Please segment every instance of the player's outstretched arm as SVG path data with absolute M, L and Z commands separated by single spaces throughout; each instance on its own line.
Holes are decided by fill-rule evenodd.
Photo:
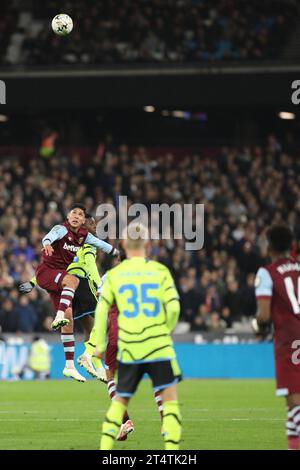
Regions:
M 89 245 L 84 245 L 83 250 L 84 256 L 84 260 L 86 267 L 86 269 L 90 279 L 95 282 L 97 286 L 100 286 L 101 280 L 98 269 L 96 261 L 96 253 L 94 249 L 94 248 Z
M 47 256 L 51 256 L 53 252 L 52 243 L 57 240 L 61 239 L 65 236 L 68 231 L 67 228 L 61 225 L 56 225 L 48 232 L 42 240 L 43 247 L 44 251 Z
M 85 242 L 99 249 L 100 249 L 107 254 L 111 255 L 115 257 L 119 255 L 119 251 L 110 244 L 102 240 L 101 240 L 90 233 L 89 232 L 87 236 Z

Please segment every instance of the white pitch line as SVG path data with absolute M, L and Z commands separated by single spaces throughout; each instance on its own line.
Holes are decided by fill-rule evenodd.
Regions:
M 31 422 L 42 422 L 46 421 L 53 422 L 75 422 L 88 421 L 88 422 L 92 421 L 99 422 L 99 419 L 92 419 L 88 418 L 86 419 L 66 418 L 62 419 L 56 418 L 39 418 L 31 420 Z M 0 422 L 15 422 L 24 421 L 24 419 L 20 418 L 9 418 L 7 419 L 0 419 Z
M 251 421 L 255 422 L 259 421 L 268 422 L 272 422 L 276 421 L 285 422 L 285 419 L 277 418 L 210 418 L 212 419 L 206 418 L 198 418 L 196 419 L 184 419 L 183 422 L 192 422 L 199 421 L 203 422 L 222 421 L 228 422 L 229 421 Z M 99 422 L 99 419 L 87 418 L 81 418 L 83 419 L 75 418 L 61 418 L 63 419 L 57 418 L 38 418 L 36 419 L 32 419 L 31 422 L 81 422 L 86 421 L 91 422 Z M 6 419 L 0 419 L 0 422 L 17 422 L 24 421 L 24 418 L 10 418 Z M 157 422 L 161 420 L 158 418 L 156 419 L 151 419 L 149 420 Z
M 25 415 L 37 414 L 41 414 L 45 413 L 49 415 L 52 413 L 57 413 L 57 411 L 46 410 L 34 411 L 22 411 L 22 412 L 14 410 L 9 411 L 7 410 L 0 410 L 0 414 L 21 414 L 23 413 Z M 98 409 L 95 411 L 92 410 L 84 411 L 85 414 L 90 413 L 95 414 L 103 412 L 106 412 L 108 408 L 104 409 Z

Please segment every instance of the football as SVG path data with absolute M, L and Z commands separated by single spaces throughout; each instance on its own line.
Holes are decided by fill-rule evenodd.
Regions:
M 58 35 L 67 35 L 72 31 L 73 27 L 73 23 L 72 19 L 69 15 L 61 13 L 55 16 L 52 21 L 52 30 Z

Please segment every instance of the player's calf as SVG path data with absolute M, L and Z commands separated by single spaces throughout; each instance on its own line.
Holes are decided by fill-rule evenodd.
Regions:
M 166 401 L 163 405 L 163 425 L 165 448 L 167 450 L 178 450 L 179 448 L 182 427 L 181 416 L 179 409 L 178 402 L 176 401 Z
M 102 433 L 100 445 L 100 450 L 109 450 L 113 449 L 114 442 L 119 432 L 123 419 L 124 414 L 126 410 L 126 405 L 122 403 L 118 400 L 113 400 L 103 423 L 102 429 Z
M 69 325 L 63 328 L 61 332 L 61 340 L 63 344 L 66 362 L 65 367 L 63 373 L 66 377 L 69 377 L 81 382 L 84 382 L 86 379 L 82 376 L 79 373 L 76 369 L 74 363 L 75 343 L 75 339 L 73 331 L 72 311 L 70 308 L 66 310 L 66 316 L 68 316 L 69 321 Z
M 182 426 L 181 416 L 177 399 L 177 389 L 175 384 L 160 391 L 163 403 L 163 430 L 164 434 L 165 450 L 178 450 L 181 438 Z
M 66 275 L 63 280 L 62 283 L 63 290 L 62 290 L 59 304 L 55 319 L 52 323 L 52 328 L 55 330 L 68 325 L 70 321 L 66 318 L 65 313 L 68 308 L 72 308 L 72 303 L 75 293 L 76 288 L 78 287 L 79 281 L 75 276 L 71 275 Z
M 163 419 L 163 407 L 162 400 L 161 396 L 160 391 L 155 391 L 154 394 L 155 399 L 158 409 L 161 418 L 161 422 Z

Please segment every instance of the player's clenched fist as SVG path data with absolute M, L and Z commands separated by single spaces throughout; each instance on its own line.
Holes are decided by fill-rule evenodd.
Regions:
M 25 282 L 21 284 L 20 284 L 18 288 L 20 293 L 25 294 L 30 293 L 34 287 L 34 285 L 33 283 L 29 281 L 30 282 Z
M 43 250 L 46 256 L 52 256 L 52 255 L 54 251 L 53 247 L 51 245 L 47 245 L 45 246 L 44 246 Z

